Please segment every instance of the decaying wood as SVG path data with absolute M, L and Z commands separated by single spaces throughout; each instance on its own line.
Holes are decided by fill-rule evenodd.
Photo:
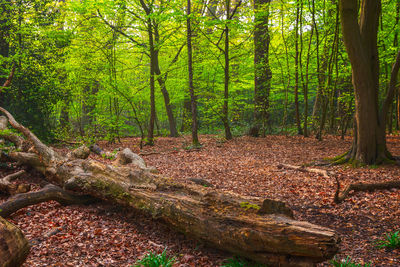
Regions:
M 70 193 L 55 185 L 49 184 L 39 191 L 26 193 L 18 194 L 10 198 L 5 202 L 0 205 L 0 216 L 5 218 L 9 216 L 13 213 L 25 207 L 36 204 L 52 200 L 56 201 L 62 205 L 85 204 L 92 203 L 96 200 L 94 198 L 86 195 L 79 195 Z
M 20 229 L 17 228 L 17 227 L 1 217 L 0 218 L 0 266 L 5 267 L 14 267 L 22 265 L 26 258 L 29 252 L 30 248 L 29 244 Z
M 341 193 L 340 190 L 340 183 L 338 178 L 336 177 L 337 186 L 337 190 L 336 190 L 334 199 L 335 203 L 340 203 L 348 196 L 351 191 L 358 192 L 363 192 L 379 190 L 388 190 L 394 188 L 400 188 L 400 180 L 389 181 L 385 182 L 375 183 L 354 183 L 347 186 L 345 188 Z
M 111 164 L 106 164 L 90 159 L 78 159 L 62 156 L 43 144 L 35 135 L 14 120 L 10 113 L 0 108 L 6 115 L 11 125 L 22 133 L 35 147 L 35 154 L 24 152 L 17 152 L 9 153 L 12 157 L 33 167 L 44 174 L 47 180 L 62 187 L 67 190 L 83 193 L 119 204 L 142 210 L 164 221 L 177 230 L 225 251 L 231 252 L 256 261 L 274 266 L 314 266 L 317 262 L 321 262 L 333 257 L 338 250 L 339 237 L 333 230 L 301 221 L 294 220 L 291 216 L 290 210 L 283 202 L 272 200 L 265 201 L 259 198 L 241 196 L 233 193 L 219 192 L 214 189 L 194 184 L 184 184 L 173 179 L 154 174 L 147 168 L 142 168 L 131 161 L 116 161 Z
M 330 173 L 329 175 L 328 171 L 321 169 L 307 167 L 303 166 L 299 166 L 287 164 L 278 164 L 277 167 L 281 169 L 282 168 L 291 169 L 303 172 L 308 172 L 315 173 L 326 178 L 330 178 Z
M 23 193 L 29 191 L 30 187 L 29 185 L 23 184 L 18 185 L 11 183 L 14 180 L 25 174 L 25 173 L 24 169 L 15 173 L 8 175 L 1 179 L 0 180 L 0 192 L 7 193 L 5 194 L 13 195 L 17 193 Z M 1 210 L 0 212 L 0 217 L 1 215 Z

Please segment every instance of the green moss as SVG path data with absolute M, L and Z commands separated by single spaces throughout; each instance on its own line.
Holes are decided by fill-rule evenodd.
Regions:
M 261 207 L 256 204 L 254 204 L 247 202 L 241 202 L 240 205 L 243 208 L 247 211 L 247 210 L 252 209 L 256 210 L 257 212 L 260 208 Z
M 131 195 L 127 192 L 122 187 L 115 183 L 110 181 L 104 182 L 100 180 L 95 180 L 95 181 L 91 183 L 91 187 L 99 191 L 103 192 L 103 193 L 107 198 L 119 200 L 129 203 L 129 204 L 133 202 L 133 199 Z

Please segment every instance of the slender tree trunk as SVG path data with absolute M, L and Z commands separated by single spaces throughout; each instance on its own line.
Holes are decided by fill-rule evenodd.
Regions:
M 192 119 L 192 142 L 193 146 L 198 146 L 200 145 L 198 137 L 198 132 L 197 111 L 197 105 L 196 98 L 193 81 L 193 72 L 192 49 L 192 40 L 191 17 L 190 19 L 191 11 L 191 0 L 187 0 L 187 39 L 188 61 L 188 81 L 189 85 L 190 99 Z
M 172 106 L 170 102 L 170 97 L 168 91 L 166 87 L 166 82 L 163 75 L 161 75 L 161 72 L 159 64 L 159 52 L 158 48 L 154 48 L 154 69 L 155 73 L 157 76 L 157 81 L 161 89 L 162 95 L 163 93 L 164 102 L 168 119 L 170 131 L 170 136 L 173 137 L 178 137 L 179 135 L 177 130 L 176 123 L 173 112 Z M 159 36 L 158 25 L 157 25 L 153 23 L 154 35 L 155 45 L 157 46 L 159 42 Z
M 225 27 L 225 42 L 224 57 L 225 61 L 224 72 L 224 90 L 223 113 L 223 121 L 225 132 L 225 138 L 228 140 L 232 139 L 232 136 L 229 123 L 229 108 L 228 110 L 229 102 L 229 91 L 230 73 L 230 69 L 229 65 L 230 61 L 229 56 L 229 26 L 228 24 L 230 20 L 230 0 L 226 0 L 225 2 L 226 6 L 226 23 L 227 23 Z
M 148 132 L 146 144 L 149 145 L 154 145 L 154 126 L 156 117 L 155 100 L 155 67 L 154 69 L 155 62 L 154 55 L 155 57 L 154 46 L 153 37 L 152 22 L 150 18 L 148 18 L 147 22 L 149 43 L 150 55 L 150 105 L 151 107 L 149 124 L 148 128 Z
M 303 5 L 302 4 L 301 0 L 297 0 L 296 5 L 296 12 L 295 33 L 295 86 L 294 90 L 295 104 L 295 114 L 297 129 L 298 134 L 302 136 L 303 132 L 301 125 L 299 106 L 298 94 L 299 88 L 299 37 L 299 33 L 300 11 L 300 5 Z
M 11 20 L 8 18 L 10 13 L 11 4 L 11 0 L 0 1 L 0 12 L 1 16 L 0 23 L 0 55 L 4 58 L 8 58 L 10 50 L 10 47 L 8 39 L 10 34 L 10 26 L 9 24 Z M 7 79 L 7 77 L 8 73 L 4 73 L 0 70 L 0 85 L 3 85 Z M 3 63 L 0 67 L 4 69 L 7 69 L 7 65 Z
M 269 116 L 269 98 L 272 74 L 269 63 L 269 53 L 270 37 L 268 28 L 269 18 L 269 8 L 271 0 L 255 0 L 254 3 L 255 23 L 254 32 L 254 55 L 255 81 L 254 94 L 255 92 L 254 101 L 254 121 L 249 133 L 253 136 L 258 136 L 260 131 L 262 136 L 265 136 L 266 125 L 268 124 Z

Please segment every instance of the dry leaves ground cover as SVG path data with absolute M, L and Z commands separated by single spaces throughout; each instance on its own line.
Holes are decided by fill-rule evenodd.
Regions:
M 203 178 L 220 190 L 227 190 L 246 195 L 278 199 L 286 202 L 294 210 L 296 218 L 335 229 L 342 237 L 341 252 L 336 256 L 343 258 L 350 256 L 357 262 L 371 262 L 373 266 L 400 266 L 400 250 L 377 249 L 374 243 L 388 232 L 400 230 L 400 189 L 354 194 L 339 205 L 333 204 L 333 197 L 336 187 L 334 179 L 327 179 L 317 174 L 277 168 L 278 163 L 299 165 L 342 154 L 350 147 L 351 139 L 342 140 L 338 137 L 330 136 L 319 142 L 312 138 L 288 136 L 269 136 L 265 138 L 240 137 L 228 142 L 222 142 L 217 136 L 200 136 L 203 147 L 199 150 L 185 150 L 187 138 L 158 138 L 154 147 L 147 147 L 140 151 L 137 138 L 126 138 L 119 144 L 110 145 L 103 142 L 99 144 L 109 152 L 119 147 L 130 147 L 135 153 L 140 153 L 148 164 L 156 167 L 162 174 L 183 181 L 188 181 L 188 178 Z M 129 266 L 148 251 L 161 252 L 166 248 L 169 254 L 175 256 L 178 262 L 175 266 L 219 266 L 223 260 L 231 255 L 205 247 L 201 244 L 168 228 L 160 222 L 140 212 L 125 209 L 101 202 L 88 206 L 75 206 L 63 207 L 56 203 L 50 202 L 23 209 L 9 218 L 20 227 L 28 238 L 32 240 L 33 246 L 25 266 Z M 392 165 L 388 166 L 356 168 L 344 165 L 333 167 L 324 167 L 337 174 L 343 185 L 356 182 L 376 182 L 400 178 L 400 167 Z M 389 149 L 396 155 L 400 155 L 400 137 L 390 136 L 388 140 Z M 31 175 L 26 177 L 37 188 L 41 180 L 37 177 Z M 59 233 L 47 237 L 55 228 Z M 92 156 L 97 159 L 106 160 L 96 156 Z

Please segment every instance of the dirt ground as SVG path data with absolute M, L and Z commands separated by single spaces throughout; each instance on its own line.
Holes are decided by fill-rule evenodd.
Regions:
M 317 174 L 277 168 L 278 163 L 299 165 L 342 154 L 350 147 L 351 138 L 342 139 L 330 135 L 320 142 L 313 138 L 306 138 L 295 136 L 269 136 L 265 138 L 240 137 L 225 143 L 216 136 L 201 136 L 200 140 L 203 146 L 200 150 L 186 150 L 188 138 L 158 138 L 154 147 L 146 147 L 140 151 L 138 138 L 124 138 L 121 144 L 108 144 L 100 141 L 100 146 L 109 151 L 128 146 L 136 153 L 140 153 L 148 165 L 154 166 L 164 175 L 183 181 L 189 178 L 201 178 L 210 182 L 219 190 L 233 191 L 240 194 L 283 200 L 293 209 L 296 218 L 335 229 L 341 237 L 341 251 L 337 256 L 338 260 L 349 256 L 358 263 L 366 263 L 371 262 L 371 266 L 400 266 L 400 250 L 376 249 L 376 241 L 383 238 L 386 233 L 400 230 L 400 190 L 396 189 L 372 192 L 362 192 L 350 195 L 344 202 L 338 205 L 333 203 L 333 197 L 336 187 L 335 180 L 322 177 Z M 49 202 L 23 209 L 11 216 L 10 220 L 19 226 L 33 245 L 25 266 L 129 266 L 149 251 L 160 253 L 166 248 L 169 255 L 175 256 L 177 260 L 176 266 L 220 266 L 222 261 L 233 256 L 207 247 L 181 234 L 167 228 L 163 223 L 137 211 L 118 207 L 102 202 L 86 206 L 72 206 L 64 207 L 54 202 Z M 344 185 L 356 182 L 373 182 L 399 179 L 400 167 L 393 165 L 356 168 L 346 165 L 332 167 L 321 167 L 335 173 Z M 400 136 L 388 136 L 388 145 L 391 152 L 400 157 Z M 39 175 L 25 175 L 35 190 L 41 182 Z M 60 232 L 50 237 L 46 237 L 54 228 Z M 98 160 L 105 160 L 99 157 L 90 155 Z M 320 266 L 329 266 L 328 261 Z

